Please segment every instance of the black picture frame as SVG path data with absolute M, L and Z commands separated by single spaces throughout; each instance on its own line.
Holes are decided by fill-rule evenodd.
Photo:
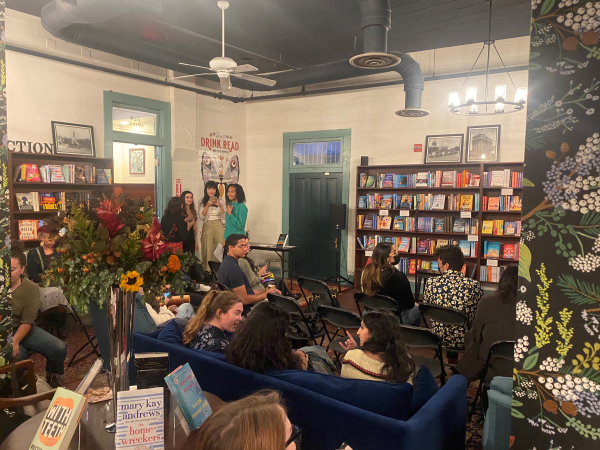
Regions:
M 461 163 L 462 159 L 465 134 L 443 134 L 441 135 L 430 135 L 426 136 L 424 159 L 424 164 L 455 163 Z M 452 147 L 448 149 L 448 145 L 452 145 Z M 458 144 L 458 150 L 455 148 Z
M 55 121 L 51 122 L 54 150 L 54 154 L 61 154 L 90 157 L 95 157 L 95 143 L 94 139 L 93 126 L 89 125 L 78 124 Z
M 501 130 L 501 124 L 494 125 L 472 126 L 467 127 L 467 142 L 465 148 L 465 157 L 464 159 L 466 163 L 473 162 L 495 162 L 499 161 Z M 474 144 L 473 142 L 476 136 L 483 136 L 492 142 L 490 143 L 486 142 L 483 138 L 478 142 Z M 486 151 L 486 146 L 492 145 L 494 148 Z M 479 130 L 479 134 L 474 134 Z M 481 157 L 485 155 L 485 159 Z

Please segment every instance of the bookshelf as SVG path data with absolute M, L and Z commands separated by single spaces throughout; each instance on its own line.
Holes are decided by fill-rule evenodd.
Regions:
M 17 202 L 16 193 L 36 192 L 41 193 L 61 192 L 70 193 L 88 193 L 95 197 L 102 197 L 102 193 L 106 195 L 113 192 L 113 184 L 79 183 L 49 182 L 14 182 L 15 177 L 14 168 L 23 164 L 35 164 L 39 167 L 50 164 L 58 165 L 75 164 L 89 164 L 98 169 L 110 169 L 114 178 L 113 159 L 67 155 L 56 155 L 12 152 L 8 152 L 9 163 L 8 172 L 8 181 L 10 197 L 10 229 L 12 239 L 18 239 L 19 233 L 19 220 L 42 220 L 58 212 L 53 210 L 27 211 L 20 211 Z M 40 246 L 40 240 L 25 240 L 24 244 L 26 249 Z
M 503 244 L 518 244 L 521 236 L 482 234 L 483 221 L 503 220 L 505 222 L 516 222 L 521 220 L 521 211 L 495 211 L 483 210 L 483 197 L 497 197 L 504 195 L 512 195 L 522 197 L 522 187 L 484 187 L 483 173 L 508 169 L 512 172 L 523 172 L 523 162 L 494 162 L 492 163 L 473 163 L 457 164 L 453 163 L 402 165 L 358 166 L 356 185 L 356 237 L 354 241 L 355 251 L 355 280 L 359 280 L 363 269 L 369 257 L 369 250 L 360 247 L 356 239 L 376 235 L 384 237 L 415 237 L 417 242 L 421 239 L 440 239 L 477 242 L 476 256 L 465 256 L 468 277 L 473 272 L 473 278 L 479 281 L 482 268 L 487 266 L 488 261 L 483 250 L 487 242 L 499 242 Z M 471 218 L 478 221 L 476 238 L 466 230 L 462 233 L 448 232 L 426 232 L 417 230 L 418 217 L 429 217 L 442 219 L 446 217 L 461 218 L 461 210 L 431 210 L 415 209 L 414 204 L 409 208 L 389 208 L 387 214 L 393 218 L 401 214 L 414 219 L 415 229 L 409 231 L 373 229 L 360 229 L 358 225 L 358 215 L 379 214 L 381 208 L 359 208 L 359 197 L 375 193 L 385 195 L 395 194 L 424 195 L 430 194 L 457 195 L 479 195 L 479 209 L 471 211 Z M 466 171 L 481 177 L 480 186 L 451 187 L 360 187 L 360 175 L 365 174 L 377 177 L 377 174 L 391 173 L 403 175 L 437 171 Z M 433 254 L 417 253 L 400 253 L 400 257 L 426 261 L 434 261 Z M 495 259 L 490 265 L 505 266 L 519 261 L 500 257 Z M 495 285 L 495 282 L 486 281 L 481 283 Z M 444 207 L 448 207 L 447 198 Z

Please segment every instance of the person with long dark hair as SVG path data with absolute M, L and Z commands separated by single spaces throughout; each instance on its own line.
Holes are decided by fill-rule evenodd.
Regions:
M 418 307 L 415 302 L 409 281 L 407 277 L 404 273 L 397 270 L 393 265 L 399 264 L 397 248 L 389 243 L 381 242 L 375 248 L 371 257 L 371 262 L 367 264 L 362 274 L 361 282 L 363 291 L 366 295 L 371 296 L 378 294 L 388 296 L 394 298 L 398 304 L 399 312 L 403 324 L 412 325 L 419 325 L 421 318 Z
M 231 292 L 224 292 L 213 290 L 208 293 L 203 299 L 200 307 L 193 318 L 190 319 L 183 333 L 183 344 L 194 349 L 224 353 L 229 343 L 229 340 L 225 332 L 234 333 L 238 325 L 242 320 L 242 314 L 243 308 L 242 301 L 238 296 Z
M 186 225 L 191 222 L 193 225 L 185 241 L 183 241 L 183 251 L 191 253 L 193 255 L 199 249 L 199 245 L 197 241 L 197 231 L 196 222 L 198 218 L 198 215 L 195 208 L 193 194 L 191 191 L 183 191 L 180 197 L 183 199 L 183 210 L 185 214 L 185 219 Z
M 392 313 L 375 309 L 365 314 L 358 333 L 360 341 L 360 346 L 356 343 L 351 334 L 347 332 L 349 339 L 340 345 L 347 351 L 342 361 L 341 377 L 377 381 L 384 381 L 392 383 L 412 383 L 415 367 L 414 362 L 401 336 L 401 330 L 398 320 Z
M 219 243 L 223 244 L 224 240 L 225 207 L 223 202 L 219 197 L 219 192 L 217 183 L 213 181 L 209 181 L 205 184 L 204 191 L 204 195 L 199 204 L 200 218 L 203 222 L 203 226 L 201 232 L 201 246 L 202 260 L 205 272 L 211 273 L 211 271 L 208 261 L 218 261 L 214 256 L 214 252 Z
M 264 302 L 257 305 L 247 319 L 240 324 L 225 353 L 228 362 L 235 365 L 257 373 L 265 373 L 276 370 L 299 369 L 308 370 L 308 356 L 303 352 L 293 350 L 290 342 L 286 337 L 286 332 L 291 323 L 291 318 L 288 312 L 273 303 Z
M 225 240 L 230 234 L 246 234 L 245 230 L 248 211 L 246 204 L 246 197 L 242 186 L 238 184 L 230 184 L 227 189 L 227 210 L 225 216 L 226 221 L 224 235 Z
M 184 200 L 180 197 L 171 197 L 164 212 L 161 222 L 161 229 L 164 235 L 167 239 L 170 246 L 174 250 L 178 250 L 183 251 L 183 243 L 187 238 L 194 225 L 194 222 L 186 222 L 186 214 L 184 210 Z
M 465 376 L 468 381 L 474 381 L 480 378 L 491 346 L 496 342 L 505 340 L 510 341 L 514 340 L 516 316 L 516 309 L 518 285 L 518 264 L 511 264 L 504 269 L 496 293 L 484 295 L 479 302 L 474 322 L 470 330 L 465 335 L 466 350 L 459 362 L 452 370 Z M 488 383 L 495 376 L 512 377 L 513 362 L 500 358 L 492 358 L 486 377 Z

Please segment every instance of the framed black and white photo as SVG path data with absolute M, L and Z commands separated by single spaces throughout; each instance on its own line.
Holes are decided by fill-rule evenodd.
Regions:
M 449 134 L 447 135 L 434 135 L 426 136 L 426 148 L 425 152 L 424 163 L 460 163 L 462 159 L 464 134 Z
M 467 141 L 465 162 L 493 162 L 498 161 L 499 155 L 501 128 L 501 125 L 492 125 L 488 126 L 475 126 L 467 127 Z
M 94 141 L 93 126 L 52 121 L 52 129 L 54 148 L 54 154 L 65 154 L 83 156 L 95 156 L 95 146 Z

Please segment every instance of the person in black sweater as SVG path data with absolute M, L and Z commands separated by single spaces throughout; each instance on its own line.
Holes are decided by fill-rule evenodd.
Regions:
M 186 221 L 187 214 L 185 212 L 183 206 L 185 201 L 180 197 L 172 197 L 169 201 L 161 221 L 161 229 L 166 239 L 170 243 L 174 250 L 179 250 L 183 251 L 183 243 L 187 238 L 190 231 L 193 228 L 194 222 Z
M 371 296 L 378 294 L 387 296 L 395 299 L 398 304 L 399 312 L 403 324 L 410 325 L 418 325 L 421 319 L 419 311 L 414 299 L 409 280 L 404 273 L 397 270 L 393 265 L 398 264 L 398 255 L 396 247 L 388 243 L 382 242 L 377 245 L 373 251 L 370 263 L 366 265 L 361 278 L 362 290 L 366 295 Z

